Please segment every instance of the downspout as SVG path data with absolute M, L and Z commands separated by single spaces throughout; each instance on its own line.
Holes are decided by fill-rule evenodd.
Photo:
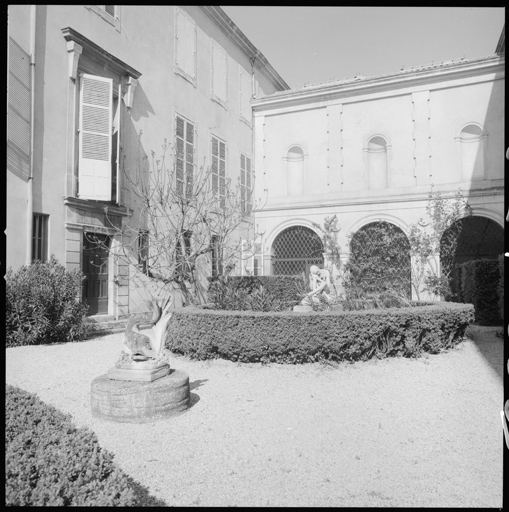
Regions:
M 32 246 L 33 202 L 33 171 L 34 157 L 35 111 L 35 49 L 36 27 L 36 5 L 30 5 L 30 70 L 31 88 L 30 93 L 31 97 L 30 106 L 30 155 L 29 174 L 27 184 L 27 209 L 26 232 L 26 265 L 30 265 L 32 260 Z

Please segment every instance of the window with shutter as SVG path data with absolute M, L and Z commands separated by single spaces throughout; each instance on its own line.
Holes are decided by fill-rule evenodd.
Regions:
M 177 193 L 189 197 L 192 195 L 193 190 L 194 168 L 194 154 L 195 150 L 194 145 L 195 141 L 194 124 L 180 116 L 176 115 L 176 189 Z
M 79 175 L 78 198 L 110 201 L 112 197 L 112 166 L 111 162 L 112 152 L 112 133 L 113 83 L 112 79 L 86 74 L 81 74 L 79 122 Z
M 252 194 L 253 190 L 252 188 L 254 180 L 253 179 L 251 163 L 251 159 L 241 153 L 240 171 L 241 175 L 241 185 L 240 189 L 241 195 L 241 211 L 242 215 L 250 215 L 252 208 Z
M 196 85 L 196 26 L 193 20 L 181 10 L 176 9 L 175 52 L 175 71 L 195 85 Z
M 211 78 L 212 98 L 226 108 L 227 104 L 227 55 L 223 48 L 220 47 L 216 42 L 212 41 L 212 47 Z
M 251 102 L 252 94 L 252 81 L 251 77 L 247 71 L 240 67 L 239 79 L 240 91 L 240 115 L 243 120 L 251 124 L 252 118 Z
M 214 136 L 213 135 L 211 140 L 212 152 L 212 168 L 211 172 L 212 180 L 212 191 L 220 199 L 220 206 L 224 208 L 225 204 L 226 190 L 226 143 Z

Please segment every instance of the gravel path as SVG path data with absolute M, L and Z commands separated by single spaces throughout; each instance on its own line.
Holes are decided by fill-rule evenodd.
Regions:
M 450 352 L 413 359 L 397 358 L 331 366 L 318 364 L 294 365 L 240 364 L 222 360 L 201 362 L 174 355 L 171 366 L 189 373 L 193 406 L 182 415 L 150 424 L 116 424 L 92 418 L 90 408 L 91 381 L 114 365 L 122 345 L 122 333 L 74 344 L 10 348 L 6 350 L 6 382 L 37 394 L 41 399 L 72 415 L 77 425 L 92 428 L 102 446 L 115 454 L 115 462 L 156 496 L 172 506 L 320 506 L 383 507 L 502 507 L 502 430 L 499 416 L 503 406 L 503 340 L 495 335 L 503 328 L 470 326 L 468 339 Z

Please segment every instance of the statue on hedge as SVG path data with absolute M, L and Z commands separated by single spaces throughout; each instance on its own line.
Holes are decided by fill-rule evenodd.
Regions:
M 317 265 L 312 265 L 310 268 L 309 282 L 311 290 L 301 301 L 301 306 L 309 306 L 320 303 L 320 295 L 324 298 L 327 303 L 331 303 L 333 299 L 331 294 L 332 286 L 330 278 L 330 272 L 325 269 L 320 269 Z
M 122 380 L 153 380 L 170 373 L 169 358 L 170 352 L 164 348 L 166 331 L 169 322 L 172 316 L 170 309 L 173 303 L 171 298 L 163 310 L 155 300 L 146 301 L 152 311 L 144 314 L 131 315 L 128 321 L 124 335 L 124 344 L 120 356 L 115 365 L 108 373 L 110 378 Z M 144 333 L 140 332 L 139 327 L 142 322 L 151 325 L 151 330 Z

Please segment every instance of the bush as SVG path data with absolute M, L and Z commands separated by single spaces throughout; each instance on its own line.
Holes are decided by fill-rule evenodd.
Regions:
M 74 426 L 69 416 L 44 403 L 36 396 L 13 386 L 6 385 L 6 506 L 132 506 L 136 504 L 135 494 L 128 484 L 128 477 L 112 461 L 114 456 L 99 446 L 96 435 L 88 429 L 81 429 Z
M 283 311 L 291 309 L 294 305 L 298 304 L 302 298 L 301 294 L 305 289 L 305 284 L 301 276 L 230 276 L 230 277 L 211 280 L 208 292 L 210 301 L 216 309 L 240 311 L 244 310 L 261 311 Z
M 81 270 L 67 271 L 52 255 L 50 261 L 46 263 L 38 261 L 29 266 L 22 266 L 16 273 L 9 269 L 6 276 L 6 346 L 16 346 L 55 343 L 78 341 L 84 338 L 88 328 L 84 321 L 88 307 L 81 302 L 81 284 L 83 276 Z
M 171 351 L 201 360 L 219 358 L 243 362 L 305 363 L 325 360 L 342 361 L 366 360 L 372 357 L 403 356 L 417 357 L 422 351 L 433 353 L 452 346 L 462 340 L 467 327 L 474 319 L 474 310 L 471 304 L 463 304 L 439 302 L 416 307 L 339 312 L 304 313 L 284 312 L 261 313 L 257 312 L 204 310 L 196 308 L 184 308 L 175 310 L 170 325 L 166 346 Z
M 500 296 L 499 292 L 500 278 L 500 265 L 499 260 L 485 260 L 475 260 L 463 263 L 457 266 L 461 267 L 461 295 L 464 302 L 473 304 L 475 309 L 475 321 L 481 325 L 496 325 L 500 323 L 502 319 L 500 315 Z

